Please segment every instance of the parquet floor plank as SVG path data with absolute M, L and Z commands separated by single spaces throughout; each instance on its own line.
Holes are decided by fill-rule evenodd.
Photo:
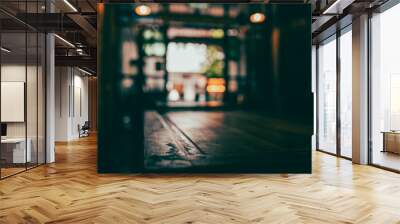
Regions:
M 313 175 L 225 174 L 193 174 L 161 175 L 155 174 L 137 175 L 96 174 L 96 140 L 94 136 L 65 144 L 57 144 L 56 151 L 57 163 L 46 165 L 0 181 L 0 223 L 133 223 L 299 223 L 400 223 L 400 175 L 372 167 L 355 165 L 348 161 L 318 152 L 313 152 Z

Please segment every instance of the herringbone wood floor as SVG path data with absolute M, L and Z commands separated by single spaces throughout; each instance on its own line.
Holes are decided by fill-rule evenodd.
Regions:
M 351 165 L 351 162 L 318 152 L 313 153 L 313 175 L 144 175 L 100 175 L 96 173 L 96 138 L 90 137 L 79 141 L 57 145 L 57 163 L 40 167 L 10 178 L 0 181 L 0 223 L 159 223 L 323 223 L 400 223 L 400 175 L 368 166 Z

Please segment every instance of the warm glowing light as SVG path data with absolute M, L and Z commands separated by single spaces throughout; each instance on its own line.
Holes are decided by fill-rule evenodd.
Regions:
M 225 92 L 225 86 L 223 85 L 208 85 L 207 88 L 207 92 L 212 93 L 221 93 Z
M 135 8 L 135 13 L 140 16 L 147 16 L 151 14 L 151 8 L 149 6 L 145 5 L 140 5 Z
M 104 12 L 104 3 L 99 3 L 97 4 L 98 12 L 98 13 L 103 14 Z
M 224 78 L 209 78 L 207 82 L 208 82 L 208 85 L 224 85 L 225 83 L 225 82 Z
M 176 37 L 181 37 L 200 38 L 213 38 L 218 39 L 223 38 L 224 34 L 224 30 L 222 29 L 209 29 L 189 28 L 184 28 L 172 27 L 168 29 L 168 37 L 172 39 Z
M 219 39 L 224 37 L 224 30 L 220 29 L 212 29 L 211 32 L 212 39 L 213 38 Z
M 266 17 L 265 16 L 263 13 L 253 13 L 250 17 L 250 21 L 253 23 L 260 23 L 264 22 Z
M 207 84 L 208 82 L 207 88 L 207 92 L 212 93 L 221 93 L 225 92 L 226 88 L 225 87 L 225 80 L 222 78 L 209 78 Z
M 223 104 L 219 101 L 209 101 L 208 103 L 207 101 L 207 106 L 210 107 L 215 107 L 220 106 Z

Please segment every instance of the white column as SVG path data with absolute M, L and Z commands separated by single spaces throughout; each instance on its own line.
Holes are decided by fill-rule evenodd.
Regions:
M 55 128 L 55 45 L 54 34 L 50 33 L 46 35 L 46 163 L 50 163 L 55 162 L 55 146 L 54 142 Z M 54 12 L 54 6 L 50 1 L 46 1 L 46 12 Z
M 46 72 L 46 83 L 47 87 L 46 92 L 46 101 L 47 105 L 46 112 L 47 117 L 46 118 L 46 141 L 47 145 L 46 152 L 46 162 L 51 163 L 55 161 L 55 147 L 54 143 L 55 123 L 55 54 L 54 34 L 47 34 L 46 39 L 46 45 L 47 49 L 46 56 L 47 63 Z
M 361 15 L 361 16 L 353 19 L 352 28 L 352 53 L 353 51 L 352 60 L 353 77 L 352 82 L 352 93 L 353 97 L 352 104 L 352 148 L 353 146 L 352 155 L 352 159 L 354 163 L 361 164 L 368 164 L 368 15 Z

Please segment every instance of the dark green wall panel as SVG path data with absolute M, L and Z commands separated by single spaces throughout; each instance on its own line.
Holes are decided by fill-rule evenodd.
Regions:
M 288 134 L 272 140 L 281 144 L 283 150 L 292 151 L 297 153 L 279 153 L 267 155 L 260 155 L 260 159 L 264 156 L 275 163 L 266 163 L 264 167 L 257 167 L 258 171 L 239 166 L 231 171 L 274 172 L 307 173 L 311 172 L 311 139 L 313 123 L 313 99 L 311 89 L 311 9 L 310 5 L 270 4 L 262 7 L 266 15 L 266 23 L 259 25 L 251 25 L 247 23 L 247 16 L 238 21 L 243 26 L 247 26 L 248 30 L 246 35 L 247 75 L 246 108 L 263 114 L 267 117 L 284 122 L 289 122 L 299 127 L 301 135 Z M 98 32 L 99 43 L 98 52 L 99 97 L 98 168 L 99 173 L 128 173 L 145 171 L 143 165 L 144 154 L 143 149 L 144 140 L 143 131 L 144 122 L 143 118 L 144 108 L 142 85 L 143 79 L 141 52 L 137 52 L 139 57 L 129 63 L 137 69 L 131 75 L 123 71 L 122 58 L 122 44 L 130 41 L 140 43 L 140 29 L 135 25 L 137 20 L 133 12 L 134 4 L 105 4 L 104 11 L 99 11 Z M 210 169 L 205 172 L 230 172 L 230 170 L 214 170 Z M 274 138 L 266 134 L 265 139 Z

